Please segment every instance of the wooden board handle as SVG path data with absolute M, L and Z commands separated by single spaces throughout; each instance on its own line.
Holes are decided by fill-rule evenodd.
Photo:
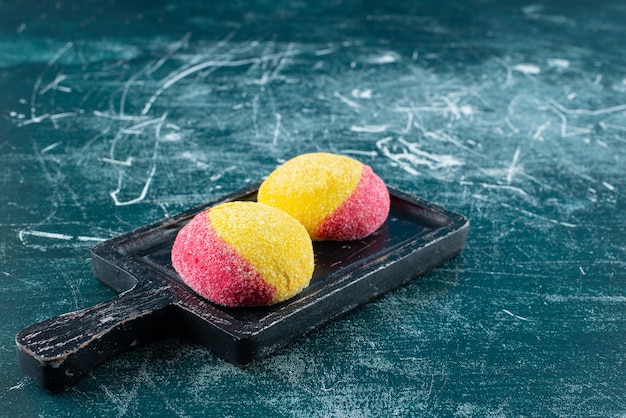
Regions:
M 173 308 L 171 296 L 171 289 L 167 284 L 157 287 L 139 286 L 110 300 L 86 309 L 68 313 L 27 326 L 16 335 L 17 354 L 18 362 L 22 370 L 46 390 L 53 393 L 60 392 L 80 379 L 93 368 L 119 352 L 143 343 L 165 337 L 175 328 L 171 326 Z

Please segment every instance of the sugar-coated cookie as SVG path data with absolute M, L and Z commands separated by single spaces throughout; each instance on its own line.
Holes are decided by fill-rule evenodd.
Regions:
M 298 156 L 284 163 L 271 173 L 261 185 L 258 194 L 258 201 L 274 207 L 288 213 L 302 223 L 313 240 L 354 240 L 364 238 L 378 229 L 385 221 L 389 213 L 390 201 L 389 192 L 383 180 L 374 173 L 371 167 L 349 157 L 326 153 L 311 153 Z
M 237 201 L 216 206 L 197 215 L 179 231 L 172 248 L 171 257 L 174 269 L 185 283 L 198 294 L 218 304 L 228 306 L 256 306 L 273 304 L 290 298 L 308 286 L 314 269 L 314 258 L 311 239 L 302 224 L 286 213 L 262 203 Z

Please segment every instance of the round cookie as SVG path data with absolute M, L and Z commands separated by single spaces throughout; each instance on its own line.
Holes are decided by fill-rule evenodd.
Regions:
M 340 241 L 361 239 L 371 234 L 383 224 L 389 214 L 390 198 L 388 190 L 381 178 L 376 175 L 370 167 L 352 158 L 328 153 L 311 153 L 298 156 L 286 162 L 273 171 L 260 186 L 257 200 L 286 212 L 302 223 L 313 240 L 335 240 Z
M 303 226 L 288 214 L 262 203 L 237 201 L 219 205 L 198 214 L 179 231 L 172 248 L 171 259 L 174 268 L 184 282 L 198 294 L 218 304 L 231 307 L 268 305 L 283 301 L 297 294 L 309 284 L 314 269 L 314 258 L 311 239 Z

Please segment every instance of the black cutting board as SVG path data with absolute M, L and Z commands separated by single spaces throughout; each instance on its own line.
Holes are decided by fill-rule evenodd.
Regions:
M 314 243 L 315 268 L 311 284 L 299 294 L 288 300 L 272 306 L 248 308 L 227 308 L 212 303 L 195 294 L 181 280 L 171 266 L 170 251 L 177 232 L 197 213 L 223 202 L 235 200 L 255 200 L 258 185 L 251 187 L 100 243 L 92 249 L 93 275 L 120 294 L 116 298 L 83 310 L 69 313 L 31 325 L 21 330 L 16 337 L 18 363 L 22 369 L 47 391 L 58 392 L 75 383 L 91 369 L 117 353 L 140 344 L 170 336 L 177 336 L 199 342 L 226 361 L 242 366 L 267 356 L 323 324 L 400 286 L 459 254 L 464 248 L 469 227 L 468 219 L 444 208 L 391 188 L 391 206 L 389 216 L 381 228 L 369 237 L 355 241 Z

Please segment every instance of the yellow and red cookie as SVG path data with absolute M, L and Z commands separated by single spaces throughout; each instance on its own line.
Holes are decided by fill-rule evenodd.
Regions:
M 286 162 L 273 171 L 260 186 L 257 200 L 289 214 L 302 223 L 313 240 L 335 240 L 340 241 L 361 239 L 376 231 L 385 221 L 388 215 L 390 206 L 390 198 L 388 190 L 382 179 L 374 173 L 371 167 L 351 158 L 328 153 L 311 153 L 298 156 Z
M 198 294 L 218 304 L 226 306 L 256 306 L 273 304 L 290 298 L 308 286 L 314 269 L 314 257 L 311 239 L 303 226 L 291 216 L 279 210 L 261 203 L 237 201 L 216 206 L 197 215 L 180 230 L 173 245 L 171 256 L 173 267 L 185 283 Z

